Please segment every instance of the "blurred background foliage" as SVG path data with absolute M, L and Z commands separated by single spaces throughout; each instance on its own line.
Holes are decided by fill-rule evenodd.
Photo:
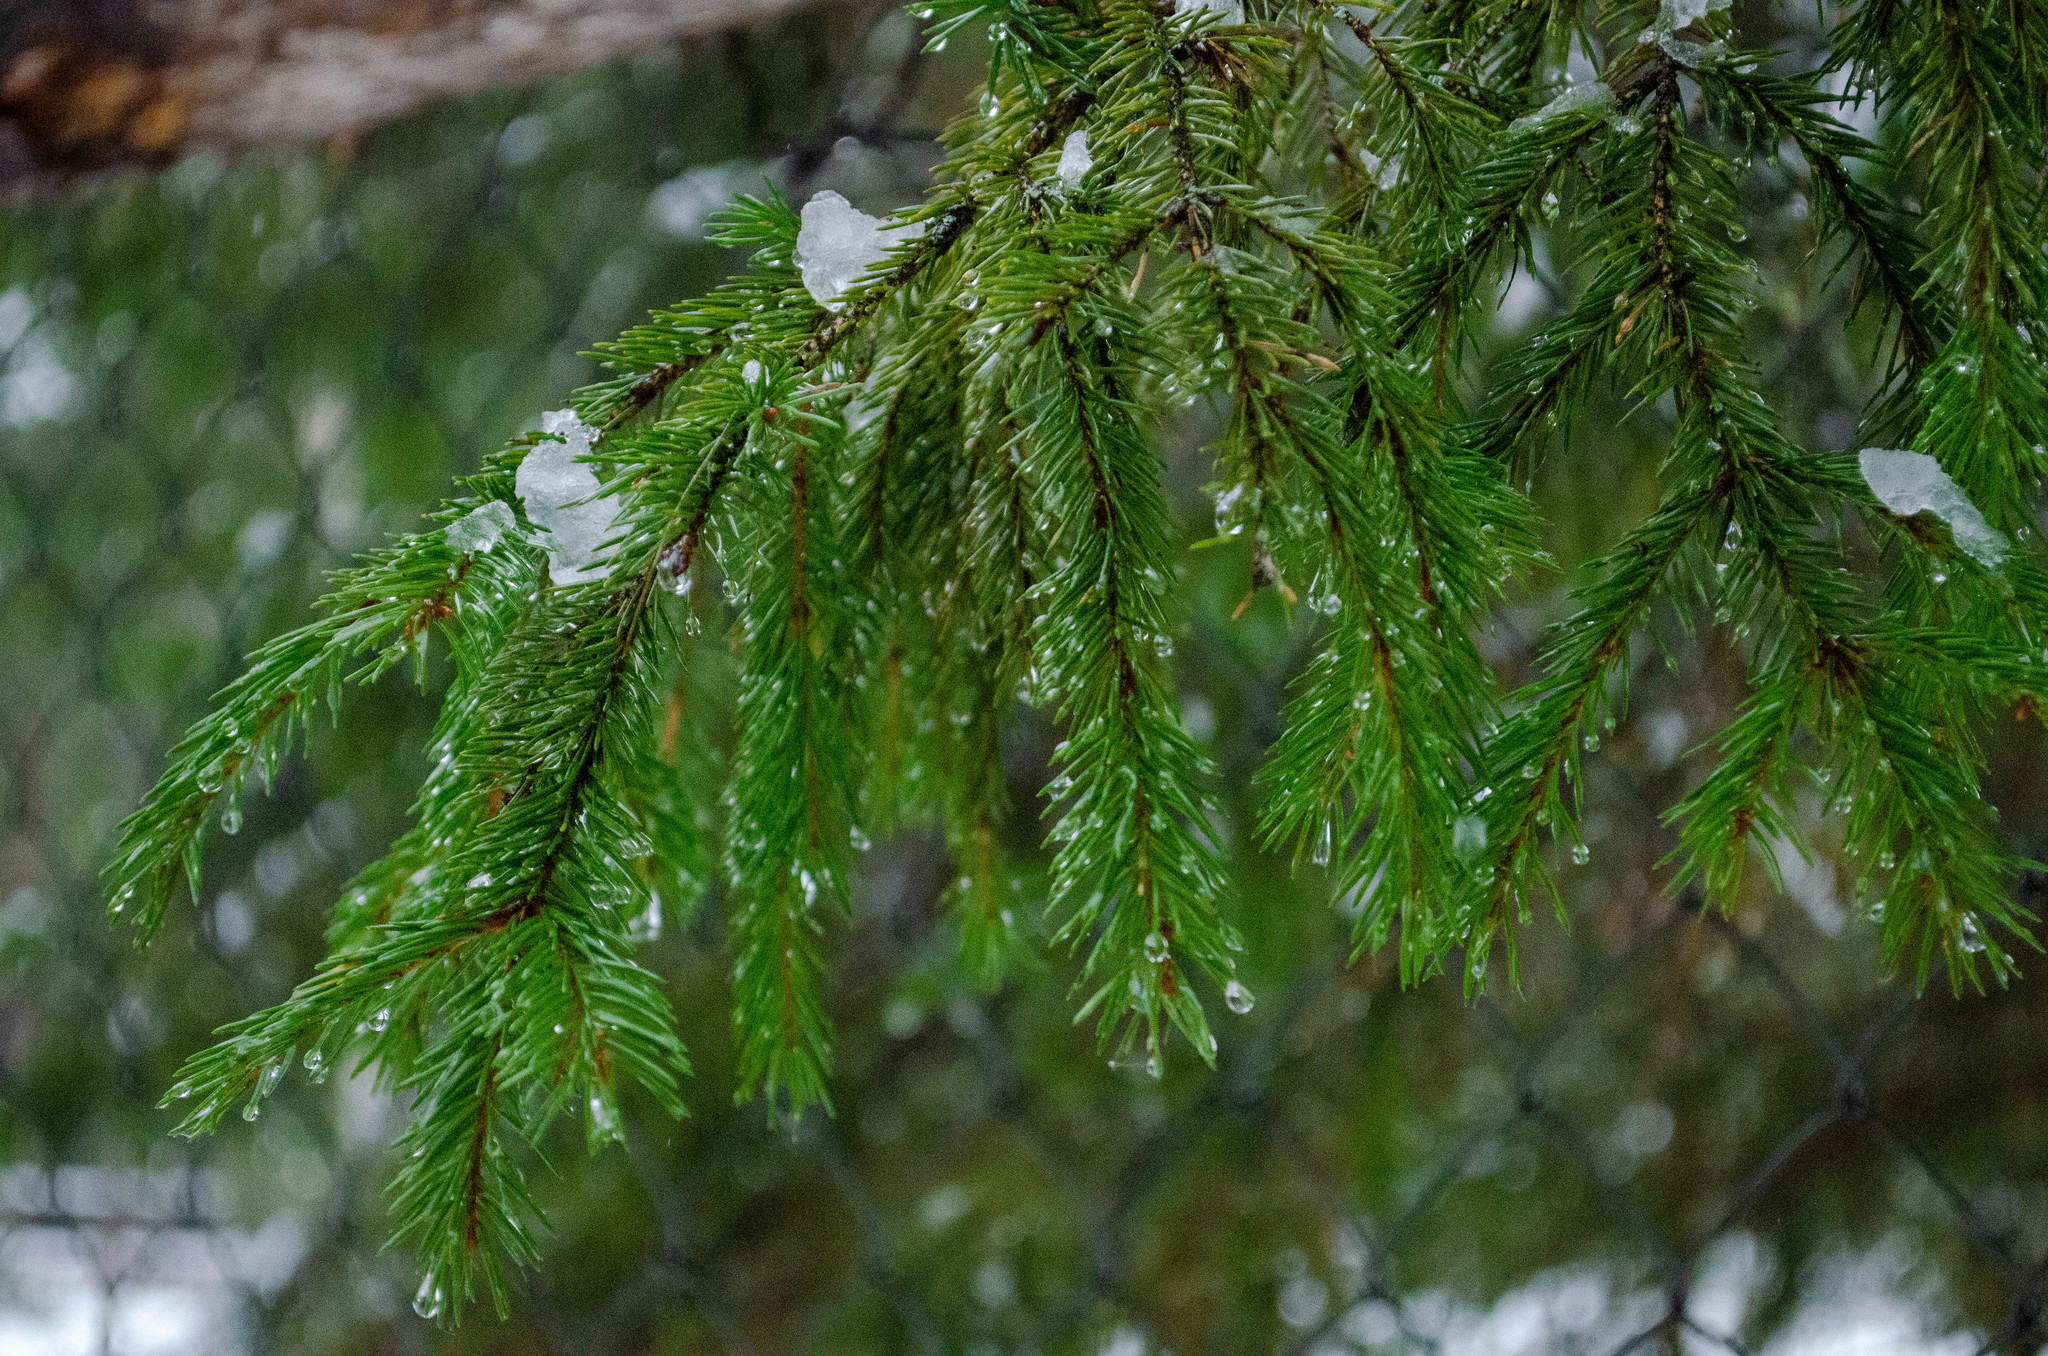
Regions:
M 410 1259 L 382 1251 L 384 1156 L 398 1117 L 365 1077 L 291 1078 L 258 1120 L 194 1145 L 169 1139 L 159 1094 L 215 1025 L 280 998 L 318 959 L 326 906 L 402 825 L 443 670 L 367 690 L 208 857 L 202 897 L 145 953 L 104 917 L 96 870 L 172 739 L 257 642 L 298 621 L 327 569 L 416 521 L 451 482 L 594 372 L 583 352 L 653 306 L 707 289 L 735 262 L 701 239 L 707 213 L 767 178 L 796 199 L 831 185 L 873 210 L 917 195 L 942 121 L 974 93 L 976 50 L 920 56 L 905 14 L 827 3 L 752 29 L 409 115 L 354 139 L 308 150 L 210 154 L 43 190 L 0 220 L 0 1352 L 1111 1352 L 2036 1352 L 2048 1338 L 2048 986 L 1922 998 L 1878 974 L 1873 933 L 1828 857 L 1756 870 L 1731 921 L 1700 917 L 1659 883 L 1671 836 L 1658 818 L 1695 776 L 1689 755 L 1741 694 L 1740 662 L 1706 629 L 1667 616 L 1633 663 L 1631 713 L 1586 765 L 1588 863 L 1559 863 L 1573 925 L 1531 931 L 1524 992 L 1468 1001 L 1442 982 L 1404 993 L 1385 961 L 1346 962 L 1349 921 L 1319 874 L 1256 851 L 1251 784 L 1310 625 L 1269 595 L 1235 621 L 1244 562 L 1190 551 L 1175 662 L 1187 723 L 1215 758 L 1256 1007 L 1227 1023 L 1215 1073 L 1178 1061 L 1161 1081 L 1104 1065 L 1072 1022 L 1064 957 L 988 995 L 961 973 L 937 898 L 952 872 L 936 832 L 912 827 L 870 853 L 852 921 L 833 935 L 838 1116 L 775 1130 L 757 1105 L 734 1108 L 720 907 L 651 942 L 696 1065 L 689 1121 L 629 1115 L 626 1144 L 589 1158 L 565 1136 L 536 1182 L 554 1236 L 510 1317 L 443 1332 L 413 1315 Z M 1531 471 L 1560 570 L 1529 582 L 1483 640 L 1506 677 L 1521 680 L 1571 575 L 1648 509 L 1663 431 L 1613 391 Z M 1811 294 L 1765 290 L 1754 341 L 1790 433 L 1816 446 L 1849 446 L 1878 336 L 1860 330 L 1840 280 Z M 2018 850 L 2048 857 L 2039 729 L 1993 731 L 1993 790 Z M 1765 276 L 1811 248 L 1797 156 L 1757 166 L 1744 185 Z M 1032 808 L 1056 731 L 1020 711 L 1007 747 L 1026 895 L 1042 868 Z M 1170 479 L 1190 543 L 1208 535 L 1205 453 L 1221 412 L 1192 408 L 1171 428 Z M 1540 240 L 1536 267 L 1503 284 L 1494 354 L 1564 302 Z M 1812 7 L 1749 4 L 1746 30 L 1811 61 Z

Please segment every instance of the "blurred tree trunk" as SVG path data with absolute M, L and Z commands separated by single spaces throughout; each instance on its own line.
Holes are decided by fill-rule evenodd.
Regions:
M 529 82 L 661 43 L 749 23 L 791 8 L 796 0 L 20 0 L 0 8 L 0 182 L 16 189 L 47 174 L 135 162 L 160 163 L 193 149 L 265 142 L 303 142 L 356 132 L 431 99 Z

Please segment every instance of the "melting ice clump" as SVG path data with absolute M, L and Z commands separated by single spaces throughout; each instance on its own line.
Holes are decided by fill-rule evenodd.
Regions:
M 1055 177 L 1066 193 L 1077 191 L 1093 164 L 1086 129 L 1077 129 L 1066 137 L 1055 171 Z
M 1579 110 L 1596 108 L 1607 109 L 1613 106 L 1613 90 L 1602 81 L 1594 80 L 1570 85 L 1535 112 L 1515 120 L 1510 125 L 1510 133 L 1539 126 L 1559 116 Z
M 516 524 L 511 508 L 504 501 L 490 500 L 449 524 L 446 530 L 446 541 L 450 549 L 460 554 L 479 554 L 489 552 L 504 537 L 515 529 Z
M 1672 30 L 1731 7 L 1732 0 L 1662 0 L 1660 8 L 1660 22 Z
M 1996 569 L 2009 548 L 2006 538 L 1988 525 L 1982 514 L 1931 455 L 1910 451 L 1872 448 L 1860 452 L 1860 472 L 1875 497 L 1891 512 L 1904 517 L 1930 511 L 1944 520 L 1950 528 L 1956 544 L 1987 569 Z
M 597 497 L 600 486 L 593 470 L 580 459 L 588 455 L 596 430 L 582 424 L 572 409 L 545 413 L 541 429 L 562 441 L 537 441 L 518 467 L 514 485 L 530 520 L 547 533 L 550 577 L 558 585 L 578 584 L 603 577 L 608 572 L 599 555 L 620 507 L 616 496 Z
M 1695 68 L 1716 62 L 1726 56 L 1726 43 L 1722 39 L 1703 44 L 1675 37 L 1676 30 L 1730 7 L 1731 0 L 1662 0 L 1655 27 L 1644 39 L 1654 37 L 1663 51 L 1680 64 Z
M 922 235 L 923 222 L 891 226 L 856 209 L 838 192 L 824 189 L 811 197 L 802 207 L 795 256 L 806 288 L 818 304 L 831 311 L 842 308 L 841 294 L 862 272 L 883 258 L 888 250 L 901 241 Z

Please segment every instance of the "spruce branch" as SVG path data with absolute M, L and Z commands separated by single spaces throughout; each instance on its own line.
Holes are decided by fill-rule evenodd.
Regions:
M 1885 0 L 1856 7 L 1817 72 L 1767 66 L 1717 10 L 1678 33 L 1651 1 L 1465 0 L 1374 7 L 1282 0 L 1237 19 L 1201 5 L 936 0 L 927 37 L 993 26 L 985 96 L 948 126 L 930 194 L 884 223 L 835 200 L 739 199 L 717 231 L 752 260 L 708 296 L 658 311 L 597 353 L 605 374 L 539 434 L 516 439 L 422 530 L 338 577 L 317 621 L 259 649 L 129 821 L 108 884 L 149 933 L 182 875 L 198 893 L 200 829 L 281 759 L 316 707 L 445 637 L 453 664 L 410 828 L 351 884 L 330 918 L 328 954 L 283 1002 L 231 1024 L 180 1072 L 188 1134 L 258 1110 L 289 1067 L 371 1066 L 412 1104 L 391 1200 L 397 1232 L 425 1263 L 420 1309 L 451 1319 L 483 1291 L 502 1309 L 540 1234 L 523 1170 L 564 1120 L 595 1149 L 615 1137 L 625 1084 L 677 1115 L 689 1063 L 642 945 L 725 876 L 737 1087 L 783 1116 L 832 1103 L 831 942 L 870 834 L 930 824 L 951 854 L 950 923 L 965 975 L 990 986 L 1023 969 L 1042 904 L 1103 1050 L 1159 1070 L 1171 1030 L 1214 1059 L 1206 988 L 1245 1008 L 1209 764 L 1181 718 L 1172 651 L 1182 600 L 1161 412 L 1206 401 L 1215 411 L 1216 547 L 1234 554 L 1245 599 L 1315 633 L 1259 779 L 1261 837 L 1329 870 L 1365 951 L 1393 943 L 1409 983 L 1462 960 L 1470 989 L 1553 882 L 1553 845 L 1579 861 L 1586 760 L 1626 711 L 1637 654 L 1668 625 L 1725 642 L 1749 684 L 1727 725 L 1691 753 L 1667 880 L 1744 908 L 1748 857 L 1812 851 L 1799 795 L 1810 781 L 1839 825 L 1889 966 L 1960 986 L 2010 978 L 2034 921 L 2011 895 L 2021 860 L 1980 791 L 1991 720 L 2038 718 L 2048 700 L 2048 583 L 2031 514 L 2048 434 L 2038 330 L 2048 271 L 2036 244 L 2048 52 L 2038 1 Z M 1819 260 L 1771 261 L 1794 291 L 1836 284 L 1892 337 L 1870 355 L 1878 461 L 1802 449 L 1764 397 L 1742 204 L 1754 153 L 1790 140 L 1810 175 Z M 1664 444 L 1655 509 L 1573 579 L 1532 681 L 1504 698 L 1477 638 L 1543 559 L 1517 479 L 1618 394 L 1639 433 Z M 1043 705 L 1063 730 L 1049 787 L 1050 898 L 1023 890 L 1005 733 L 1019 703 Z M 1562 310 L 1504 357 L 1486 315 L 1499 288 L 1538 260 Z M 1828 110 L 1819 77 L 1842 65 L 1903 137 L 1865 141 Z M 543 503 L 533 473 L 560 460 L 571 442 L 580 500 Z M 1593 82 L 1562 79 L 1569 50 L 1604 63 Z M 610 514 L 599 541 L 547 527 Z M 1923 475 L 1902 490 L 1871 464 Z
M 140 940 L 153 936 L 180 881 L 188 881 L 197 898 L 200 861 L 199 836 L 207 814 L 216 808 L 228 833 L 240 822 L 237 801 L 254 775 L 268 783 L 296 734 L 310 734 L 312 713 L 321 704 L 338 709 L 344 682 L 371 682 L 409 655 L 420 656 L 433 629 L 477 609 L 480 599 L 504 583 L 501 573 L 449 552 L 438 528 L 379 554 L 356 570 L 342 574 L 319 605 L 326 617 L 268 643 L 253 656 L 247 671 L 216 697 L 214 710 L 171 751 L 168 767 L 139 808 L 122 825 L 122 840 L 106 874 L 116 914 L 133 905 Z
M 2048 378 L 2028 327 L 2042 325 L 2048 294 L 2048 264 L 2038 246 L 2036 194 L 2019 158 L 2023 148 L 2039 153 L 2039 123 L 2016 138 L 2029 119 L 2023 101 L 2032 102 L 2038 117 L 2040 72 L 2024 63 L 2039 41 L 2008 25 L 2039 21 L 2038 5 L 1981 7 L 1952 0 L 1932 0 L 1912 34 L 1914 57 L 1897 61 L 1886 89 L 1916 132 L 1915 151 L 1924 150 L 1930 207 L 1926 228 L 1930 282 L 1955 298 L 1959 321 L 1920 392 L 1923 421 L 1912 445 L 1936 457 L 1996 523 L 2007 521 L 2038 487 L 2048 460 Z
M 1150 1065 L 1160 1062 L 1162 1027 L 1177 1028 L 1207 1061 L 1216 1049 L 1202 1006 L 1187 982 L 1196 968 L 1223 983 L 1234 968 L 1235 936 L 1215 914 L 1223 882 L 1198 781 L 1204 770 L 1154 667 L 1166 636 L 1164 547 L 1155 454 L 1137 435 L 1140 413 L 1122 393 L 1133 377 L 1106 340 L 1079 341 L 1065 325 L 1033 356 L 1023 403 L 1028 466 L 1043 498 L 1041 528 L 1064 559 L 1040 586 L 1044 596 L 1035 662 L 1070 732 L 1057 752 L 1062 771 L 1047 792 L 1062 809 L 1054 828 L 1053 901 L 1067 916 L 1053 940 L 1087 947 L 1079 984 L 1092 987 L 1077 1016 L 1096 1015 L 1100 1042 L 1121 1058 L 1139 1047 Z
M 1326 6 L 1364 48 L 1378 79 L 1366 81 L 1359 112 L 1371 111 L 1381 161 L 1392 161 L 1404 170 L 1400 183 L 1414 203 L 1402 214 L 1414 221 L 1446 222 L 1459 205 L 1456 184 L 1462 175 L 1469 146 L 1493 123 L 1490 113 L 1451 88 L 1430 81 L 1423 63 L 1442 52 L 1442 43 L 1387 37 L 1344 5 Z
M 1606 129 L 1606 109 L 1597 105 L 1571 107 L 1512 126 L 1498 152 L 1469 169 L 1463 207 L 1455 229 L 1440 240 L 1425 243 L 1402 283 L 1402 307 L 1394 323 L 1395 346 L 1406 347 L 1433 316 L 1438 332 L 1431 346 L 1441 364 L 1452 352 L 1453 322 L 1469 309 L 1476 288 L 1504 249 L 1520 256 L 1528 244 L 1527 214 L 1551 191 L 1558 175 Z
M 1911 227 L 1884 198 L 1852 173 L 1848 162 L 1859 161 L 1882 173 L 1894 169 L 1883 149 L 1857 134 L 1823 107 L 1831 98 L 1819 89 L 1815 72 L 1794 76 L 1772 74 L 1743 63 L 1725 62 L 1709 71 L 1705 90 L 1716 99 L 1725 99 L 1749 147 L 1774 154 L 1780 139 L 1789 139 L 1805 162 L 1816 192 L 1815 234 L 1822 241 L 1840 235 L 1849 245 L 1841 263 L 1857 260 L 1854 297 L 1873 297 L 1895 318 L 1897 375 L 1909 381 L 1933 360 L 1948 322 L 1936 297 L 1931 295 Z
M 794 1114 L 813 1102 L 829 1105 L 830 1042 L 819 987 L 819 903 L 845 895 L 845 858 L 854 829 L 848 695 L 840 652 L 849 645 L 851 624 L 827 578 L 843 565 L 831 525 L 833 421 L 816 402 L 786 399 L 771 388 L 749 452 L 757 466 L 741 480 L 746 500 L 738 509 L 747 606 L 742 619 L 743 660 L 738 697 L 740 736 L 730 800 L 732 870 L 743 897 L 734 924 L 740 947 L 734 973 L 734 1025 L 741 1052 L 738 1096 L 762 1092 Z

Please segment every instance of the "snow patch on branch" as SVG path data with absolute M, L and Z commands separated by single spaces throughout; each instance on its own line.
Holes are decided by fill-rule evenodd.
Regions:
M 1563 115 L 1584 110 L 1599 109 L 1603 111 L 1612 107 L 1614 101 L 1613 90 L 1603 82 L 1594 80 L 1568 86 L 1538 110 L 1511 122 L 1509 130 L 1513 133 L 1535 128 Z
M 1932 456 L 1910 450 L 1864 449 L 1859 458 L 1861 474 L 1875 497 L 1891 512 L 1902 517 L 1931 512 L 1947 522 L 1957 545 L 1987 569 L 1997 569 L 2007 553 L 2008 543 L 2004 535 L 1991 528 L 1975 505 Z
M 1055 171 L 1055 177 L 1064 191 L 1070 194 L 1078 190 L 1084 178 L 1094 165 L 1086 129 L 1077 129 L 1066 136 Z
M 795 256 L 806 289 L 820 306 L 835 311 L 844 306 L 841 296 L 859 275 L 881 260 L 898 243 L 919 237 L 925 228 L 922 222 L 891 226 L 856 209 L 838 192 L 826 189 L 812 196 L 803 206 Z
M 509 506 L 501 500 L 490 500 L 448 525 L 444 536 L 450 549 L 460 554 L 474 555 L 489 552 L 501 540 L 516 529 L 516 521 Z
M 1718 39 L 1707 43 L 1699 43 L 1676 37 L 1677 30 L 1729 8 L 1733 0 L 1662 0 L 1655 26 L 1644 38 L 1654 38 L 1668 57 L 1690 69 L 1715 64 L 1727 55 L 1726 42 Z
M 598 497 L 600 484 L 593 470 L 582 459 L 589 456 L 596 430 L 582 423 L 572 408 L 545 413 L 541 431 L 561 440 L 537 442 L 519 465 L 514 484 L 529 519 L 547 534 L 550 576 L 556 585 L 573 585 L 601 578 L 608 572 L 602 550 L 620 506 L 617 496 Z
M 1661 25 L 1673 30 L 1731 7 L 1732 0 L 1662 0 L 1659 17 Z

